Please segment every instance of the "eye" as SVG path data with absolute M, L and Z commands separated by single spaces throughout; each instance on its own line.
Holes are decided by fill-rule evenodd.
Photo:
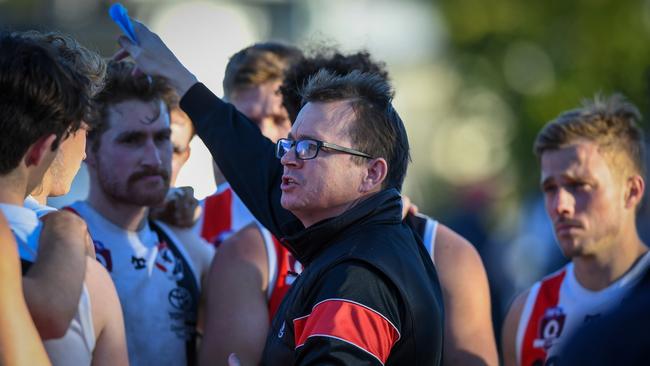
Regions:
M 577 181 L 575 182 L 573 182 L 569 185 L 572 190 L 575 191 L 586 191 L 590 189 L 591 187 L 591 185 L 585 182 Z
M 138 144 L 142 142 L 142 136 L 138 134 L 131 134 L 123 137 L 119 139 L 119 143 L 129 145 L 134 145 Z
M 155 137 L 156 142 L 161 143 L 165 142 L 170 141 L 171 136 L 171 132 L 169 131 L 164 131 L 166 132 L 161 132 L 156 134 Z
M 557 185 L 552 183 L 548 183 L 550 184 L 544 184 L 541 188 L 543 193 L 548 194 L 555 192 L 557 189 Z
M 297 142 L 296 149 L 296 154 L 301 158 L 305 158 L 307 159 L 315 156 L 317 152 L 318 146 L 316 142 L 311 140 L 302 140 Z

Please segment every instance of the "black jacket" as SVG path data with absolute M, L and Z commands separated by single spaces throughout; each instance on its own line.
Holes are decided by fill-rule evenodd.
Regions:
M 209 149 L 230 184 L 255 216 L 292 251 L 305 268 L 283 301 L 272 324 L 262 362 L 269 365 L 342 364 L 439 365 L 442 353 L 443 317 L 441 294 L 436 273 L 428 254 L 418 238 L 401 220 L 401 199 L 397 190 L 391 189 L 377 193 L 339 216 L 323 221 L 305 229 L 295 217 L 280 206 L 280 185 L 283 167 L 274 155 L 274 145 L 260 134 L 257 128 L 230 105 L 219 100 L 200 83 L 188 91 L 181 101 L 181 106 L 194 122 L 197 132 Z

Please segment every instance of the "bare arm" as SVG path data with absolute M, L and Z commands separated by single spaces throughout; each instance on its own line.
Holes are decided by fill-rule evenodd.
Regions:
M 112 280 L 104 268 L 96 260 L 87 258 L 86 284 L 90 296 L 96 342 L 93 354 L 92 365 L 129 365 L 122 309 Z
M 516 350 L 516 337 L 520 319 L 529 291 L 527 291 L 517 296 L 511 305 L 504 321 L 502 332 L 502 349 L 504 366 L 514 366 L 518 365 Z
M 4 217 L 0 213 L 0 365 L 49 365 L 50 363 L 33 322 L 30 316 L 22 292 L 21 271 L 19 263 L 16 243 Z
M 491 316 L 491 309 L 490 296 L 487 278 L 483 264 L 476 250 L 467 240 L 443 225 L 438 225 L 435 242 L 435 261 L 443 294 L 445 312 L 444 365 L 498 365 L 498 357 Z
M 207 309 L 205 331 L 199 358 L 201 365 L 227 365 L 227 359 L 232 352 L 236 353 L 244 365 L 258 364 L 264 347 L 269 325 L 269 317 L 266 296 L 268 281 L 268 260 L 263 238 L 255 225 L 249 225 L 224 242 L 216 253 L 209 276 L 207 294 Z
M 67 330 L 72 319 L 76 313 L 85 273 L 87 255 L 94 255 L 90 253 L 88 247 L 92 247 L 86 224 L 81 218 L 69 212 L 61 211 L 47 215 L 40 238 L 38 258 L 34 264 L 23 277 L 23 283 L 25 299 L 39 334 L 44 339 L 61 338 Z

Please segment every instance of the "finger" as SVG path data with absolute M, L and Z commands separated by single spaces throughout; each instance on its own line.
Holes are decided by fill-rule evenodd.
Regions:
M 119 61 L 129 57 L 129 52 L 124 49 L 119 49 L 111 58 L 112 60 Z
M 128 37 L 124 36 L 120 36 L 118 39 L 118 43 L 124 52 L 125 52 L 132 57 L 131 58 L 135 61 L 137 61 L 140 56 L 142 52 L 142 48 L 136 44 L 133 43 Z
M 409 208 L 409 213 L 413 215 L 417 214 L 419 211 L 418 205 L 412 204 L 411 205 Z
M 241 363 L 239 359 L 236 355 L 235 353 L 231 353 L 228 358 L 228 365 L 231 366 L 241 366 Z
M 140 77 L 144 75 L 144 73 L 137 67 L 135 67 L 132 72 L 131 75 L 134 77 Z

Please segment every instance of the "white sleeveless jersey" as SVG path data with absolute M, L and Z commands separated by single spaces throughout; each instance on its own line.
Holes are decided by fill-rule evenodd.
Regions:
M 643 276 L 650 265 L 650 252 L 644 255 L 624 276 L 606 288 L 599 291 L 593 291 L 586 289 L 578 283 L 574 273 L 574 264 L 570 263 L 560 270 L 533 285 L 526 300 L 519 323 L 516 336 L 516 348 L 517 364 L 523 366 L 552 365 L 556 363 L 560 357 L 557 353 L 562 346 L 580 326 L 592 320 L 597 318 L 622 302 L 628 292 Z
M 45 341 L 44 345 L 47 353 L 53 365 L 90 365 L 92 361 L 92 355 L 95 345 L 95 338 L 90 298 L 87 288 L 84 283 L 76 313 L 68 329 L 63 337 L 58 339 Z M 0 204 L 0 208 L 7 219 L 18 244 L 20 257 L 29 262 L 33 262 L 37 259 L 38 243 L 42 224 L 37 217 L 37 213 L 27 208 L 13 205 Z
M 197 285 L 199 277 L 192 265 L 189 257 L 168 228 L 163 231 L 176 246 L 182 258 L 178 258 L 165 240 L 161 239 L 148 222 L 137 232 L 125 231 L 106 219 L 85 202 L 77 201 L 69 207 L 85 219 L 96 249 L 97 258 L 109 272 L 114 282 L 123 309 L 129 359 L 131 365 L 186 365 L 188 361 L 187 349 L 193 353 L 196 322 L 196 304 L 191 295 L 179 282 L 190 280 Z M 184 266 L 189 266 L 190 272 Z

